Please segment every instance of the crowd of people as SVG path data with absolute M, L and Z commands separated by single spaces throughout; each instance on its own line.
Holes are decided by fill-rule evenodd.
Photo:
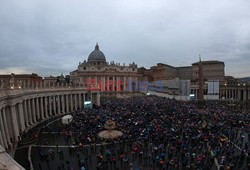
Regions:
M 217 102 L 206 102 L 202 110 L 197 108 L 197 104 L 192 101 L 180 101 L 154 96 L 146 96 L 142 97 L 138 97 L 119 99 L 106 99 L 101 102 L 101 106 L 90 109 L 85 109 L 72 113 L 73 119 L 69 125 L 63 125 L 59 123 L 57 126 L 48 126 L 42 130 L 49 132 L 49 136 L 44 136 L 43 139 L 34 152 L 39 152 L 40 156 L 40 160 L 32 160 L 38 163 L 38 169 L 46 169 L 50 168 L 48 161 L 56 159 L 62 160 L 56 169 L 90 169 L 105 170 L 110 169 L 119 170 L 132 168 L 153 170 L 158 169 L 164 170 L 171 169 L 237 169 L 249 169 L 250 167 L 249 131 L 249 116 L 238 113 L 236 109 L 223 103 Z M 110 140 L 100 138 L 97 134 L 103 129 L 107 120 L 113 120 L 116 124 L 115 129 L 122 131 L 123 135 L 118 138 Z M 54 138 L 58 138 L 58 135 L 63 136 L 64 142 L 68 149 L 69 155 L 76 158 L 78 163 L 71 162 L 65 157 L 66 153 L 65 147 L 60 147 Z M 47 147 L 43 148 L 39 145 L 55 145 L 54 149 Z M 48 142 L 52 134 L 53 138 L 52 143 Z M 43 162 L 47 162 L 48 167 L 44 167 Z

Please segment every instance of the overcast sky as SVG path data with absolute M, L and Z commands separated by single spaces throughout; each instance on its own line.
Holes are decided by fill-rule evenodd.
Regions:
M 13 72 L 18 73 L 29 73 L 34 72 L 43 76 L 63 74 L 67 74 L 76 69 L 80 61 L 87 60 L 89 54 L 94 48 L 97 41 L 101 50 L 105 55 L 107 61 L 112 61 L 128 64 L 134 62 L 140 67 L 143 66 L 147 68 L 161 62 L 167 64 L 175 66 L 185 66 L 197 61 L 200 53 L 203 60 L 220 60 L 225 62 L 226 75 L 232 75 L 236 77 L 250 76 L 250 0 L 98 0 L 1 0 L 0 5 L 0 74 Z

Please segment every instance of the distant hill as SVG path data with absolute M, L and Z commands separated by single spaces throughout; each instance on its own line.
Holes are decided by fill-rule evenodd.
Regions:
M 250 81 L 250 77 L 244 77 L 242 78 L 238 78 L 241 80 Z

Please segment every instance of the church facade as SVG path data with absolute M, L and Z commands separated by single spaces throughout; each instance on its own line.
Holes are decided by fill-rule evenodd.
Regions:
M 138 71 L 137 65 L 134 62 L 126 66 L 125 64 L 121 65 L 120 63 L 111 62 L 107 62 L 104 53 L 99 49 L 99 45 L 97 43 L 94 50 L 89 55 L 87 61 L 85 59 L 82 63 L 80 62 L 77 69 L 74 71 L 70 72 L 70 81 L 72 84 L 76 84 L 80 86 L 85 86 L 89 91 L 94 90 L 100 90 L 98 91 L 114 94 L 118 93 L 122 93 L 133 92 L 138 87 L 137 83 L 142 76 Z

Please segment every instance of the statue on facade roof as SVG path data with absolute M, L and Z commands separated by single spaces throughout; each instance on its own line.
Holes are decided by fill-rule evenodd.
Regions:
M 11 74 L 11 77 L 9 81 L 11 89 L 12 88 L 13 90 L 14 86 L 14 80 L 15 82 L 14 78 L 14 74 Z

